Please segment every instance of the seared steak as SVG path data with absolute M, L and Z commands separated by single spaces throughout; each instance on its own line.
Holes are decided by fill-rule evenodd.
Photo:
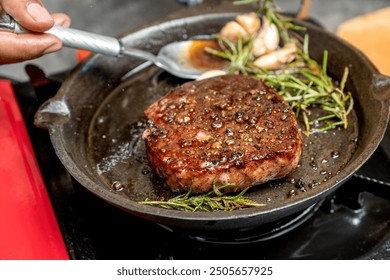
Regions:
M 295 170 L 301 155 L 302 141 L 295 117 L 289 106 L 278 93 L 268 87 L 259 79 L 237 75 L 225 75 L 199 81 L 189 82 L 174 90 L 145 110 L 147 125 L 143 138 L 146 144 L 147 156 L 157 175 L 165 179 L 168 187 L 173 191 L 186 190 L 191 188 L 193 192 L 202 193 L 210 191 L 213 185 L 234 184 L 228 191 L 236 191 L 274 179 L 281 178 Z

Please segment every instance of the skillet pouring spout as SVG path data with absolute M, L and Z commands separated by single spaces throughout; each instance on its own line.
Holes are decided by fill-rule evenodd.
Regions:
M 121 78 L 144 62 L 134 57 L 114 57 L 94 55 L 81 63 L 64 81 L 57 95 L 40 109 L 35 123 L 47 125 L 54 149 L 65 167 L 78 182 L 96 196 L 121 209 L 144 219 L 173 228 L 203 231 L 247 229 L 274 222 L 299 213 L 328 197 L 363 165 L 377 148 L 386 130 L 389 118 L 389 78 L 381 75 L 366 57 L 350 45 L 334 35 L 309 23 L 297 20 L 297 24 L 304 26 L 310 38 L 309 51 L 314 60 L 321 61 L 325 49 L 329 52 L 328 69 L 330 77 L 342 77 L 345 65 L 349 67 L 349 76 L 345 87 L 352 93 L 355 103 L 354 110 L 348 117 L 348 127 L 344 129 L 334 129 L 324 133 L 316 133 L 304 138 L 304 147 L 299 167 L 285 178 L 252 188 L 246 193 L 249 198 L 265 206 L 241 209 L 232 211 L 188 212 L 167 209 L 138 203 L 148 198 L 154 200 L 175 195 L 162 188 L 162 184 L 153 174 L 146 158 L 145 145 L 141 136 L 145 127 L 144 110 L 151 104 L 185 81 L 168 73 L 153 65 L 147 68 L 141 68 L 129 78 Z M 215 13 L 172 20 L 148 27 L 127 35 L 120 39 L 126 48 L 144 49 L 157 54 L 162 47 L 172 42 L 183 40 L 183 31 L 187 39 L 205 34 L 216 34 L 224 24 L 236 17 L 237 13 Z M 113 188 L 114 183 L 120 183 L 121 189 Z

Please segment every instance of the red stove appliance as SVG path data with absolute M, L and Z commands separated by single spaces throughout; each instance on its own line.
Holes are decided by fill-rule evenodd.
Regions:
M 33 118 L 36 111 L 41 104 L 56 93 L 65 74 L 61 74 L 46 78 L 40 69 L 31 65 L 25 68 L 32 81 L 25 83 L 12 83 L 13 88 L 29 134 L 22 137 L 31 141 L 44 182 L 40 183 L 40 190 L 47 193 L 37 207 L 42 207 L 47 216 L 37 213 L 43 219 L 26 222 L 12 233 L 2 230 L 1 237 L 4 245 L 4 237 L 21 236 L 27 239 L 32 239 L 31 222 L 37 222 L 36 227 L 42 226 L 47 235 L 44 240 L 49 241 L 53 239 L 50 233 L 54 233 L 58 242 L 56 247 L 42 247 L 41 251 L 50 251 L 53 255 L 29 255 L 24 258 L 39 258 L 104 259 L 288 259 L 390 259 L 390 175 L 388 171 L 390 166 L 390 134 L 388 130 L 380 146 L 368 162 L 350 179 L 331 196 L 304 211 L 268 227 L 235 232 L 222 237 L 195 235 L 188 232 L 178 231 L 139 219 L 97 198 L 76 182 L 65 169 L 55 154 L 47 132 L 33 126 Z M 19 211 L 31 211 L 27 209 L 8 209 L 3 194 L 1 228 L 7 227 L 4 221 L 20 219 Z M 20 244 L 16 241 L 8 244 L 10 253 L 14 245 L 15 252 L 28 245 Z M 14 185 L 9 177 L 6 182 L 2 177 L 3 193 Z M 13 127 L 23 121 L 12 122 Z M 58 223 L 62 238 L 59 234 L 55 217 Z M 18 258 L 15 254 L 9 258 Z
M 0 259 L 69 259 L 68 254 L 54 214 L 48 194 L 37 163 L 23 119 L 10 82 L 2 80 L 0 84 L 0 145 L 2 149 L 0 160 L 0 203 L 1 207 L 0 216 Z

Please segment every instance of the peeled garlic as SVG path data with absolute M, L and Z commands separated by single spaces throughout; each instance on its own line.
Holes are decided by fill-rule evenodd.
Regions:
M 236 17 L 236 21 L 246 30 L 248 34 L 255 34 L 260 28 L 260 24 L 261 26 L 260 20 L 256 13 L 252 12 L 253 13 L 248 13 L 239 15 Z
M 277 69 L 282 65 L 291 62 L 295 57 L 297 52 L 297 48 L 295 44 L 288 44 L 283 47 L 283 48 L 261 56 L 254 61 L 254 65 L 260 68 L 261 68 L 269 70 L 273 70 Z
M 255 57 L 258 57 L 262 55 L 271 51 L 274 51 L 279 45 L 280 39 L 279 35 L 278 30 L 275 24 L 270 24 L 267 18 L 263 18 L 263 26 L 259 33 L 256 37 L 253 42 L 252 53 Z
M 257 36 L 253 41 L 252 51 L 251 51 L 254 56 L 257 57 L 258 57 L 266 53 L 267 52 L 267 48 L 266 46 L 263 38 L 259 36 Z
M 225 71 L 221 70 L 211 70 L 207 71 L 201 74 L 196 80 L 201 80 L 209 78 L 218 76 L 228 74 Z
M 238 23 L 234 21 L 228 21 L 222 28 L 220 32 L 220 36 L 224 39 L 226 39 L 234 43 L 237 43 L 239 38 L 246 39 L 250 36 L 249 35 L 247 31 Z
M 274 50 L 279 46 L 279 42 L 280 40 L 278 30 L 275 24 L 271 24 L 270 23 L 269 28 L 264 37 L 264 40 L 267 50 Z

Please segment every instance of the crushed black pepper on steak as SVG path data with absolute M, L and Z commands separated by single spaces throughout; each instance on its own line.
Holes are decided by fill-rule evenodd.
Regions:
M 225 75 L 199 81 L 188 82 L 174 90 L 153 104 L 144 111 L 148 124 L 142 136 L 146 144 L 147 157 L 156 174 L 165 180 L 168 187 L 173 191 L 190 190 L 199 194 L 212 190 L 213 182 L 218 186 L 229 183 L 235 185 L 228 191 L 236 191 L 274 179 L 282 178 L 295 170 L 301 155 L 302 140 L 294 114 L 282 97 L 258 79 L 239 75 Z

